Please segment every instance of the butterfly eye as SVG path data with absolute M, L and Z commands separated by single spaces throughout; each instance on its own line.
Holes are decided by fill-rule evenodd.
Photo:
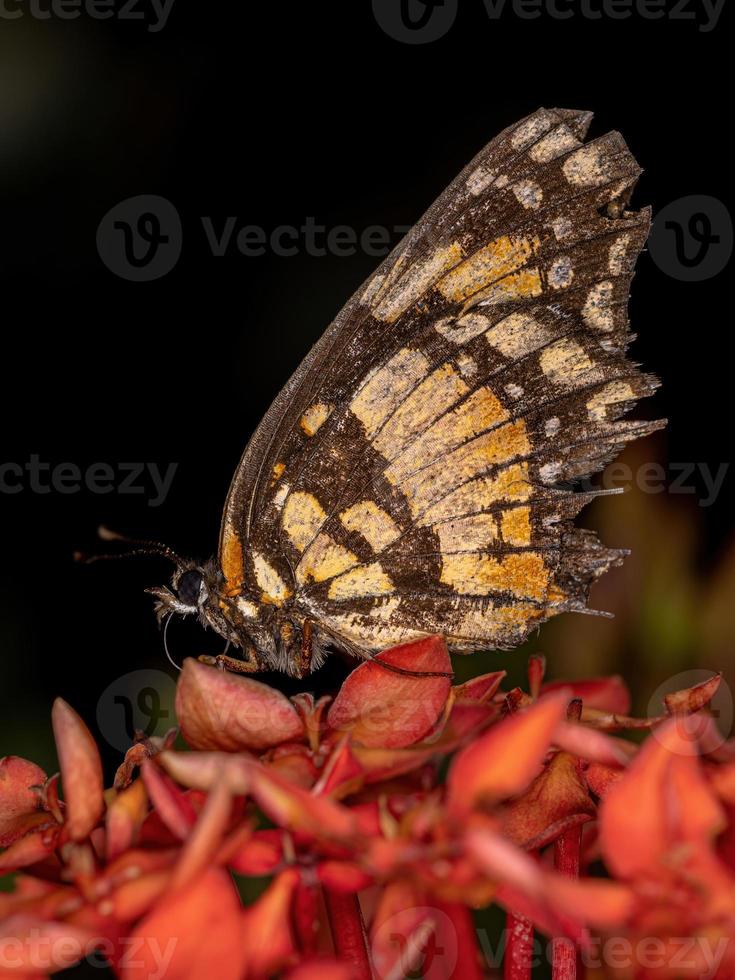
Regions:
M 193 569 L 184 573 L 181 577 L 178 584 L 178 596 L 181 601 L 187 605 L 193 606 L 197 604 L 199 599 L 202 586 L 202 575 L 199 570 Z

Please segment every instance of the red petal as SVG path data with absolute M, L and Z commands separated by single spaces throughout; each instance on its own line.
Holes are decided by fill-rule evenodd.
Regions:
M 86 838 L 101 819 L 105 808 L 102 764 L 97 747 L 89 730 L 80 717 L 64 700 L 57 698 L 52 708 L 52 722 L 60 765 L 65 804 L 65 827 L 72 840 L 80 841 Z
M 355 817 L 347 808 L 323 796 L 317 796 L 283 780 L 263 767 L 253 767 L 251 793 L 264 813 L 275 823 L 285 829 L 302 832 L 315 837 L 332 841 L 352 839 L 356 829 Z
M 451 664 L 444 639 L 438 636 L 431 636 L 420 640 L 394 647 L 377 655 L 374 661 L 365 662 L 350 674 L 329 710 L 327 721 L 334 730 L 351 732 L 352 739 L 366 746 L 399 747 L 411 745 L 428 733 L 437 722 L 449 694 L 450 680 L 448 676 L 415 676 L 400 674 L 379 666 L 375 661 L 387 663 L 416 673 L 451 672 Z
M 162 903 L 140 922 L 126 945 L 129 955 L 123 958 L 119 972 L 123 980 L 149 980 L 154 976 L 165 976 L 166 980 L 190 980 L 194 977 L 215 977 L 219 980 L 242 980 L 244 956 L 240 901 L 228 874 L 218 869 L 211 869 L 182 891 Z
M 32 976 L 45 976 L 70 967 L 95 949 L 94 935 L 88 931 L 63 923 L 50 922 L 27 915 L 15 915 L 3 923 L 3 935 L 0 939 L 0 970 L 7 969 L 8 975 L 14 975 L 26 980 Z
M 195 790 L 208 792 L 222 776 L 223 772 L 227 774 L 228 783 L 236 795 L 243 795 L 249 791 L 251 770 L 256 764 L 247 756 L 233 756 L 224 752 L 179 752 L 168 750 L 156 758 L 161 765 L 176 782 Z
M 685 718 L 671 720 L 657 730 L 643 746 L 623 778 L 609 789 L 600 806 L 600 838 L 607 865 L 618 877 L 629 878 L 644 874 L 656 874 L 666 853 L 675 846 L 686 842 L 707 843 L 724 823 L 724 814 L 713 792 L 705 780 Z
M 142 780 L 138 780 L 119 793 L 108 807 L 106 815 L 106 860 L 111 861 L 129 848 L 137 839 L 139 831 L 148 812 L 148 797 Z
M 208 866 L 214 863 L 214 857 L 219 848 L 227 828 L 232 810 L 232 796 L 226 781 L 220 780 L 208 796 L 204 807 L 181 852 L 180 858 L 175 868 L 171 884 L 171 890 L 181 889 Z
M 457 701 L 483 702 L 491 700 L 497 692 L 499 687 L 506 675 L 507 671 L 499 671 L 478 676 L 462 684 L 453 687 L 452 691 Z
M 266 829 L 254 833 L 244 846 L 237 851 L 228 863 L 233 870 L 240 874 L 250 876 L 265 876 L 274 874 L 284 863 L 283 831 L 274 829 Z
M 512 801 L 503 817 L 503 832 L 514 842 L 528 849 L 539 849 L 557 836 L 562 825 L 567 825 L 571 821 L 576 823 L 595 815 L 596 809 L 579 777 L 577 760 L 566 752 L 560 752 L 555 755 L 525 793 Z
M 551 738 L 566 710 L 569 699 L 566 692 L 559 692 L 544 698 L 530 708 L 508 717 L 492 726 L 487 732 L 457 755 L 450 770 L 448 780 L 448 797 L 450 806 L 456 811 L 463 811 L 483 802 L 493 802 L 515 795 L 523 790 L 537 774 L 548 749 Z
M 30 833 L 16 841 L 0 854 L 0 875 L 33 865 L 46 859 L 56 848 L 61 828 L 54 822 L 54 827 Z
M 46 781 L 46 773 L 32 762 L 12 755 L 0 760 L 0 847 L 7 846 L 24 833 L 28 823 L 26 817 L 37 814 L 41 807 L 41 796 L 32 787 L 42 787 Z
M 334 960 L 318 959 L 299 966 L 287 974 L 287 980 L 354 980 L 354 971 L 351 965 Z
M 143 782 L 156 812 L 165 826 L 180 840 L 185 840 L 196 821 L 196 813 L 189 798 L 162 772 L 156 763 L 147 760 L 142 764 L 141 773 Z
M 591 763 L 584 773 L 585 780 L 590 790 L 599 798 L 603 798 L 607 793 L 611 786 L 618 782 L 625 775 L 625 771 L 619 768 L 613 768 L 600 763 Z
M 383 978 L 408 976 L 423 962 L 423 952 L 436 929 L 433 917 L 433 909 L 427 906 L 420 895 L 410 884 L 398 881 L 387 885 L 381 895 L 370 930 L 372 959 L 377 977 Z M 451 968 L 445 975 L 451 977 Z
M 296 952 L 291 924 L 291 909 L 295 891 L 301 878 L 295 869 L 290 869 L 280 874 L 256 903 L 243 912 L 243 929 L 245 953 L 245 976 L 253 978 L 269 977 L 295 957 Z
M 634 746 L 630 743 L 626 743 L 610 737 L 599 731 L 587 727 L 583 724 L 562 722 L 557 727 L 553 737 L 553 743 L 578 757 L 590 761 L 594 761 L 613 766 L 625 766 L 634 752 Z
M 574 879 L 550 873 L 545 876 L 545 892 L 550 905 L 558 912 L 598 929 L 609 930 L 623 926 L 628 920 L 634 908 L 635 900 L 633 892 L 626 886 L 612 881 L 592 879 Z
M 176 698 L 176 712 L 185 739 L 192 748 L 208 750 L 215 749 L 233 752 L 244 749 L 263 750 L 287 741 L 298 740 L 304 736 L 304 726 L 293 704 L 280 692 L 262 683 L 243 676 L 211 667 L 192 659 L 186 659 L 179 679 Z
M 554 691 L 564 688 L 571 692 L 571 697 L 582 699 L 584 708 L 592 708 L 618 714 L 626 714 L 630 711 L 631 703 L 630 693 L 624 680 L 618 674 L 606 677 L 574 682 L 560 680 L 548 683 L 543 688 L 543 693 Z
M 306 789 L 311 789 L 320 775 L 319 770 L 313 760 L 311 750 L 305 745 L 298 743 L 292 743 L 278 747 L 268 754 L 267 762 L 270 769 L 278 773 L 286 780 Z
M 335 747 L 328 759 L 318 783 L 314 788 L 315 793 L 329 795 L 335 798 L 341 798 L 359 788 L 364 780 L 365 772 L 351 750 L 348 738 L 343 738 Z
M 327 860 L 320 863 L 317 869 L 319 881 L 328 888 L 334 891 L 348 893 L 355 893 L 369 886 L 373 879 L 356 864 L 344 861 Z
M 543 874 L 537 862 L 524 851 L 499 834 L 484 830 L 470 830 L 466 837 L 466 848 L 481 870 L 497 882 L 509 885 L 531 897 L 540 898 L 543 893 Z
M 707 706 L 719 689 L 722 679 L 722 674 L 718 673 L 705 681 L 695 686 L 668 694 L 663 699 L 667 711 L 671 714 L 691 714 Z

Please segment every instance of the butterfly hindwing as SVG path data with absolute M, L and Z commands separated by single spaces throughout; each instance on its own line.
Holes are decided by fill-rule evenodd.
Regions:
M 570 522 L 587 498 L 559 485 L 599 470 L 630 439 L 651 431 L 658 423 L 625 423 L 618 418 L 656 385 L 626 359 L 628 294 L 633 265 L 648 232 L 649 215 L 624 209 L 640 170 L 617 133 L 583 144 L 589 114 L 542 110 L 501 134 L 465 170 L 350 303 L 301 366 L 254 435 L 234 482 L 224 516 L 220 560 L 234 591 L 244 583 L 271 602 L 293 601 L 302 613 L 361 649 L 375 649 L 427 632 L 442 631 L 456 650 L 514 645 L 536 624 L 564 609 L 584 608 L 589 584 L 617 558 Z

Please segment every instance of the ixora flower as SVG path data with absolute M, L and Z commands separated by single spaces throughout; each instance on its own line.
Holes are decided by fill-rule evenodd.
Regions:
M 485 976 L 472 912 L 495 901 L 508 912 L 504 971 L 515 980 L 530 976 L 533 928 L 549 938 L 555 978 L 574 977 L 579 958 L 593 953 L 596 941 L 623 935 L 631 944 L 653 936 L 670 945 L 679 936 L 722 938 L 733 932 L 735 752 L 715 741 L 706 709 L 720 679 L 671 697 L 659 719 L 630 719 L 628 693 L 618 678 L 545 686 L 541 658 L 530 660 L 528 690 L 501 691 L 502 671 L 452 686 L 446 645 L 436 636 L 386 651 L 353 671 L 334 698 L 288 697 L 260 682 L 190 660 L 184 666 L 177 690 L 177 715 L 187 750 L 174 749 L 175 733 L 133 744 L 106 790 L 98 751 L 85 724 L 63 700 L 55 703 L 52 718 L 61 774 L 50 778 L 33 763 L 10 756 L 0 765 L 0 874 L 14 873 L 13 890 L 0 895 L 0 976 L 44 977 L 89 956 L 108 963 L 123 980 L 286 977 L 298 980 L 401 977 L 417 967 L 427 978 Z M 242 903 L 243 882 L 269 880 L 257 900 Z M 652 732 L 640 750 L 618 733 L 638 727 Z M 588 865 L 602 858 L 610 877 L 585 878 Z M 677 972 L 642 973 L 637 968 L 624 976 L 674 977 Z

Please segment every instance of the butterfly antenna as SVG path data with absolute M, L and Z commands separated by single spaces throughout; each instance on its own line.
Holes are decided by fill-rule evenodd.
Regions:
M 98 529 L 98 535 L 101 540 L 108 542 L 120 542 L 129 546 L 129 550 L 118 553 L 96 554 L 91 555 L 81 552 L 74 552 L 74 560 L 87 564 L 91 564 L 98 561 L 113 560 L 144 556 L 158 556 L 166 558 L 171 561 L 179 568 L 184 568 L 188 564 L 175 551 L 165 544 L 156 541 L 130 538 L 101 525 Z
M 182 669 L 173 659 L 169 650 L 168 643 L 168 632 L 169 626 L 174 614 L 170 614 L 166 619 L 163 631 L 163 643 L 166 656 L 169 661 L 176 670 L 181 671 Z

